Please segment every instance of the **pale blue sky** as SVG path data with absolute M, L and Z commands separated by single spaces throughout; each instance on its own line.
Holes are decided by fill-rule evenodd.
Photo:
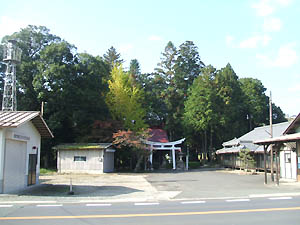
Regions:
M 272 90 L 273 100 L 287 114 L 293 115 L 300 113 L 300 66 L 299 62 L 300 48 L 300 31 L 299 27 L 300 15 L 300 1 L 296 0 L 187 0 L 183 1 L 171 0 L 157 0 L 145 1 L 141 0 L 89 1 L 74 1 L 53 0 L 49 1 L 35 0 L 10 0 L 2 3 L 0 10 L 0 38 L 7 34 L 11 34 L 30 24 L 46 26 L 54 34 L 59 36 L 77 47 L 79 52 L 86 52 L 95 55 L 103 55 L 112 45 L 120 52 L 125 62 L 125 67 L 129 65 L 130 60 L 136 58 L 140 63 L 142 72 L 152 72 L 156 66 L 168 41 L 172 41 L 177 46 L 187 40 L 191 40 L 197 45 L 202 60 L 206 65 L 210 64 L 219 69 L 225 66 L 229 62 L 239 77 L 251 77 L 260 79 L 267 89 L 267 95 Z

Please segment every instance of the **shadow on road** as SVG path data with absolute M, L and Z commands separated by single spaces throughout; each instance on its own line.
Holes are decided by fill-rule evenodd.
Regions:
M 104 196 L 110 197 L 138 192 L 142 192 L 143 191 L 137 189 L 120 186 L 102 186 L 80 185 L 74 185 L 73 184 L 72 189 L 74 193 L 72 196 L 81 197 Z M 35 186 L 23 191 L 19 193 L 19 196 L 51 196 L 62 197 L 71 196 L 71 195 L 68 194 L 70 190 L 70 186 L 68 185 L 52 184 L 42 184 Z

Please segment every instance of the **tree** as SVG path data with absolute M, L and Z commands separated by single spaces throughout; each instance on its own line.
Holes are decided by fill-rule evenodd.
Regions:
M 242 91 L 240 85 L 238 81 L 238 77 L 229 63 L 228 63 L 225 68 L 220 69 L 216 74 L 215 81 L 218 99 L 219 99 L 218 106 L 218 111 L 221 112 L 219 120 L 223 121 L 222 133 L 219 134 L 223 140 L 228 140 L 234 137 L 238 136 L 242 133 L 245 133 L 245 128 L 241 127 L 241 121 L 245 120 L 246 116 L 243 110 L 243 104 Z
M 129 73 L 133 83 L 135 85 L 138 78 L 141 74 L 140 67 L 140 65 L 137 59 L 134 59 L 130 61 Z
M 254 165 L 255 161 L 254 158 L 251 154 L 251 151 L 248 149 L 241 149 L 239 153 L 238 158 L 241 162 L 241 167 L 244 168 L 245 171 L 247 171 L 249 167 L 252 168 L 256 165 Z
M 21 63 L 17 68 L 17 88 L 18 92 L 17 94 L 18 110 L 39 110 L 42 103 L 38 101 L 38 95 L 33 85 L 33 81 L 38 72 L 38 66 L 41 52 L 48 46 L 53 43 L 57 43 L 62 42 L 60 38 L 50 33 L 50 30 L 43 26 L 36 26 L 30 25 L 23 29 L 19 32 L 15 32 L 12 36 L 6 36 L 2 39 L 2 43 L 7 43 L 8 40 L 13 39 L 17 40 L 17 44 L 22 50 L 22 59 Z
M 125 131 L 119 131 L 113 135 L 114 140 L 113 143 L 115 145 L 124 151 L 129 150 L 123 147 L 128 147 L 131 151 L 137 158 L 138 159 L 136 163 L 134 171 L 137 172 L 140 168 L 144 158 L 148 157 L 150 155 L 150 151 L 147 147 L 145 143 L 145 139 L 146 140 L 150 137 L 149 134 L 149 130 L 147 129 L 141 129 L 141 130 L 137 132 L 129 131 L 131 130 Z
M 187 41 L 180 45 L 178 51 L 172 42 L 168 42 L 164 52 L 163 51 L 161 61 L 158 65 L 158 68 L 156 68 L 157 74 L 164 82 L 164 86 L 161 91 L 161 95 L 163 98 L 166 110 L 165 119 L 166 123 L 166 127 L 168 131 L 170 139 L 173 140 L 182 137 L 183 133 L 183 129 L 182 122 L 184 110 L 184 103 L 187 97 L 188 88 L 189 88 L 195 78 L 200 75 L 201 69 L 204 65 L 200 58 L 197 48 L 192 41 Z
M 111 78 L 108 82 L 109 86 L 109 91 L 107 95 L 106 101 L 111 113 L 114 120 L 123 121 L 124 128 L 134 131 L 139 131 L 139 130 L 147 127 L 145 120 L 146 112 L 142 106 L 143 98 L 143 90 L 136 86 L 133 86 L 129 74 L 123 71 L 122 66 L 114 66 L 111 73 Z
M 266 121 L 266 116 L 268 113 L 267 107 L 268 105 L 268 99 L 266 95 L 265 94 L 266 89 L 263 85 L 260 80 L 251 78 L 243 78 L 239 79 L 241 89 L 243 93 L 244 98 L 243 102 L 243 106 L 245 110 L 249 124 L 247 131 L 249 131 L 258 126 L 259 126 L 263 125 Z
M 80 141 L 89 136 L 90 128 L 95 120 L 101 120 L 108 116 L 108 110 L 104 100 L 104 94 L 109 88 L 103 83 L 109 74 L 109 69 L 100 57 L 94 57 L 87 54 L 77 54 L 77 50 L 74 46 L 54 35 L 45 27 L 30 26 L 10 36 L 6 36 L 3 41 L 13 38 L 17 40 L 19 46 L 23 50 L 21 63 L 18 67 L 17 71 L 18 93 L 18 110 L 40 111 L 41 102 L 45 102 L 44 117 L 48 125 L 55 135 L 55 139 L 48 141 L 43 141 L 42 162 L 42 166 L 47 166 L 47 162 L 55 163 L 54 159 L 55 154 L 52 150 L 52 146 L 61 143 Z
M 107 66 L 108 64 L 111 70 L 115 65 L 121 64 L 125 61 L 122 59 L 121 60 L 121 56 L 113 46 L 111 46 L 103 56 L 105 63 L 107 63 Z
M 224 124 L 224 120 L 222 120 L 220 116 L 219 107 L 220 99 L 218 98 L 216 85 L 215 83 L 216 69 L 210 65 L 202 69 L 202 74 L 194 80 L 194 82 L 189 91 L 187 100 L 185 102 L 184 123 L 186 132 L 185 133 L 189 140 L 190 144 L 194 145 L 198 143 L 192 143 L 191 138 L 193 138 L 194 133 L 203 134 L 201 140 L 197 134 L 196 142 L 202 142 L 202 151 L 207 153 L 207 133 L 210 133 L 212 138 L 213 132 L 217 130 L 217 127 Z M 212 139 L 211 137 L 210 146 L 209 150 L 213 148 Z

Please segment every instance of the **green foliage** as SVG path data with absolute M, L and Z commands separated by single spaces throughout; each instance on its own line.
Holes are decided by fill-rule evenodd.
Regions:
M 248 168 L 252 168 L 255 167 L 255 161 L 253 156 L 252 155 L 250 150 L 248 149 L 241 149 L 239 153 L 238 159 L 241 161 L 241 167 L 245 170 L 247 171 Z
M 111 46 L 103 56 L 104 60 L 105 63 L 109 66 L 110 70 L 115 66 L 123 63 L 124 61 L 125 60 L 121 59 L 120 53 L 118 53 L 116 49 L 112 46 Z
M 112 134 L 120 130 L 129 130 L 137 132 L 149 126 L 157 126 L 164 127 L 168 132 L 170 140 L 186 137 L 193 155 L 220 147 L 221 143 L 234 137 L 238 137 L 257 126 L 269 123 L 269 99 L 266 95 L 264 86 L 258 79 L 244 78 L 239 79 L 230 64 L 218 70 L 211 66 L 205 67 L 200 57 L 197 46 L 191 41 L 187 41 L 176 47 L 171 41 L 167 43 L 154 74 L 141 74 L 140 65 L 137 59 L 131 60 L 129 71 L 125 73 L 119 64 L 123 62 L 119 54 L 113 46 L 102 56 L 95 57 L 86 53 L 78 53 L 76 47 L 50 32 L 46 27 L 30 25 L 10 36 L 5 36 L 1 41 L 6 44 L 9 39 L 15 39 L 22 50 L 22 60 L 17 69 L 17 94 L 18 110 L 28 111 L 39 110 L 44 101 L 44 118 L 56 137 L 52 140 L 43 140 L 42 145 L 42 166 L 55 166 L 55 153 L 52 149 L 53 145 L 71 142 L 97 142 L 112 141 Z M 273 123 L 286 121 L 282 110 L 273 103 Z M 2 94 L 4 73 L 6 67 L 4 63 L 0 63 L 0 94 Z M 3 46 L 0 44 L 0 61 L 2 61 Z M 133 158 L 138 157 L 130 152 L 126 157 Z
M 146 113 L 142 106 L 143 98 L 143 90 L 136 86 L 132 85 L 132 81 L 130 78 L 129 74 L 123 71 L 122 66 L 115 66 L 112 70 L 111 74 L 111 78 L 108 82 L 109 86 L 109 91 L 107 95 L 106 101 L 111 113 L 112 117 L 116 120 L 123 121 L 124 128 L 134 131 L 138 131 L 142 129 L 147 127 L 147 126 L 144 120 Z
M 41 168 L 40 169 L 40 175 L 48 175 L 55 174 L 57 171 L 55 169 Z

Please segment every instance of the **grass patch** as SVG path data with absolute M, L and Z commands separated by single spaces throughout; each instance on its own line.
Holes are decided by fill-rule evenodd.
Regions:
M 52 169 L 40 168 L 40 174 L 43 175 L 53 174 L 57 172 L 56 169 Z

